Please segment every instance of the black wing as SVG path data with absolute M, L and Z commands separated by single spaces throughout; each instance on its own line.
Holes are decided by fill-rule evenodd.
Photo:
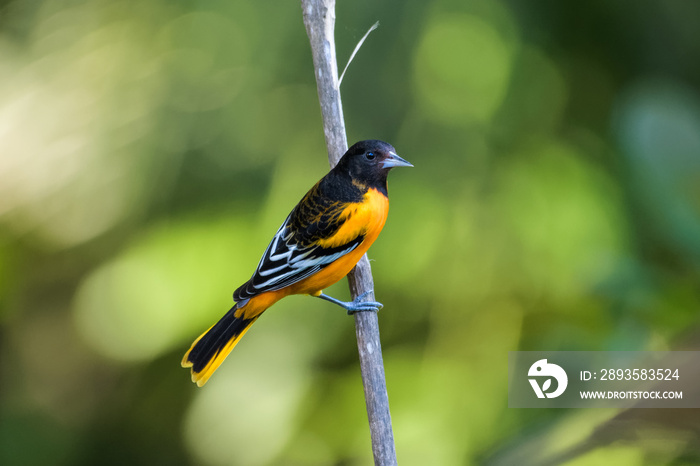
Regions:
M 336 233 L 347 219 L 341 219 L 342 213 L 350 203 L 344 200 L 334 200 L 323 193 L 324 177 L 302 200 L 286 219 L 273 238 L 262 257 L 252 278 L 234 292 L 234 301 L 241 302 L 263 292 L 278 290 L 298 282 L 312 275 L 353 250 L 364 241 L 364 234 L 358 231 L 358 235 L 341 245 L 334 247 L 321 247 L 318 242 L 331 237 Z M 356 194 L 352 199 L 358 199 Z

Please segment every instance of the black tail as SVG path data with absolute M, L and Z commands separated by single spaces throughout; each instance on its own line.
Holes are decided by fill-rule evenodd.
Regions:
M 214 372 L 225 359 L 248 329 L 257 319 L 259 315 L 249 319 L 236 317 L 237 304 L 233 306 L 217 323 L 197 338 L 184 356 L 182 362 L 182 367 L 191 367 L 192 380 L 199 386 L 203 386 Z

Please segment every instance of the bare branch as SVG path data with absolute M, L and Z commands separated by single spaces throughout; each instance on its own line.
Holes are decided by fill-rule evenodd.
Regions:
M 347 149 L 347 142 L 338 79 L 334 37 L 335 9 L 335 0 L 301 0 L 304 22 L 310 42 L 330 164 L 334 166 Z M 377 312 L 358 312 L 354 314 L 359 355 L 375 464 L 382 466 L 392 466 L 397 464 L 379 333 Z M 348 276 L 352 299 L 369 291 L 366 300 L 374 300 L 373 281 L 369 261 L 365 254 Z M 357 46 L 353 56 L 364 40 L 364 37 Z
M 310 42 L 312 53 L 317 86 L 323 121 L 324 132 L 331 166 L 335 166 L 339 160 L 348 148 L 341 100 L 339 90 L 334 36 L 335 16 L 335 0 L 301 0 L 304 22 Z

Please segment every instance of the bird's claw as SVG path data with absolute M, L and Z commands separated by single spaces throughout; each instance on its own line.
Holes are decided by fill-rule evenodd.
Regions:
M 362 312 L 371 311 L 376 312 L 383 308 L 383 304 L 379 302 L 375 301 L 362 301 L 362 299 L 372 292 L 368 291 L 355 298 L 352 302 L 347 302 L 345 307 L 349 316 L 357 312 Z
M 321 293 L 317 297 L 328 301 L 338 305 L 347 310 L 348 316 L 358 312 L 372 311 L 376 312 L 383 307 L 383 304 L 375 301 L 362 301 L 371 291 L 367 291 L 350 302 L 345 302 Z

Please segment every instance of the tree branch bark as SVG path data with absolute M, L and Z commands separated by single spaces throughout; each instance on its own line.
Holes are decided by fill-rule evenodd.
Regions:
M 335 13 L 335 0 L 301 0 L 304 22 L 310 42 L 329 160 L 332 168 L 348 148 L 339 86 L 334 37 Z M 358 312 L 354 314 L 359 355 L 375 465 L 388 466 L 397 464 L 379 333 L 377 312 Z M 375 300 L 372 274 L 369 262 L 365 254 L 348 276 L 349 285 L 353 299 L 362 294 L 369 291 L 366 300 L 371 301 Z

